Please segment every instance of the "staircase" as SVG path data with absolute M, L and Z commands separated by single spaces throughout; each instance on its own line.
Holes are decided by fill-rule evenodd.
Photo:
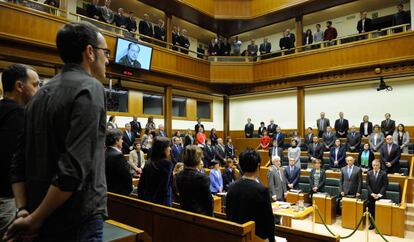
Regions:
M 405 224 L 406 228 L 406 231 L 410 231 L 414 232 L 414 203 L 412 203 L 414 201 L 409 201 L 410 203 L 407 203 L 406 216 L 406 220 Z M 414 181 L 413 183 L 413 194 L 414 192 Z

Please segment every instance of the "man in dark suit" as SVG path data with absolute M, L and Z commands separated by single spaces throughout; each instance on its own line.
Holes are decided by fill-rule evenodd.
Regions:
M 226 155 L 225 151 L 225 147 L 221 138 L 218 138 L 217 141 L 218 143 L 215 148 L 215 153 L 216 161 L 217 159 L 222 167 L 225 163 L 225 159 Z
M 158 124 L 158 129 L 157 136 L 163 137 L 167 137 L 167 135 L 164 130 L 164 125 L 160 124 L 159 126 Z
M 197 124 L 195 126 L 195 133 L 196 135 L 199 131 L 200 126 L 202 129 L 203 127 L 203 131 L 204 129 L 205 131 L 204 126 L 205 125 L 201 124 L 201 120 L 199 117 L 197 120 Z
M 245 133 L 245 137 L 248 138 L 252 138 L 253 136 L 254 130 L 254 126 L 251 122 L 251 120 L 249 117 L 247 120 L 247 125 L 246 123 L 244 131 Z
M 356 127 L 354 126 L 351 127 L 351 131 L 347 136 L 347 150 L 350 152 L 359 152 L 360 147 L 361 143 L 361 134 L 358 132 L 356 132 Z
M 401 155 L 401 151 L 398 145 L 393 143 L 393 138 L 391 135 L 387 135 L 385 139 L 386 143 L 382 146 L 380 150 L 381 162 L 382 162 L 381 167 L 383 170 L 387 171 L 388 174 L 396 173 L 400 173 L 400 166 L 399 162 Z
M 172 35 L 172 42 L 173 46 L 172 49 L 177 51 L 178 49 L 178 47 L 175 47 L 180 45 L 180 34 L 179 27 L 175 26 L 173 26 Z
M 313 138 L 314 136 L 312 127 L 308 127 L 307 132 L 307 133 L 304 137 L 304 144 L 305 142 L 307 149 L 309 146 L 309 145 L 313 143 Z
M 326 132 L 327 127 L 330 126 L 330 122 L 328 118 L 325 118 L 325 114 L 326 113 L 322 112 L 320 114 L 320 119 L 317 119 L 318 136 L 320 138 L 322 138 L 323 133 Z
M 285 137 L 286 137 L 285 134 L 282 133 L 281 130 L 280 126 L 277 126 L 276 128 L 276 132 L 274 133 L 273 138 L 275 140 L 277 140 L 278 146 L 278 147 L 283 148 L 283 145 Z
M 136 23 L 135 17 L 131 11 L 130 14 L 130 15 L 128 19 L 127 29 L 131 32 L 136 32 L 137 28 L 137 24 Z
M 313 137 L 313 141 L 308 147 L 308 153 L 309 161 L 312 162 L 317 159 L 321 160 L 323 159 L 323 155 L 324 149 L 323 145 L 319 143 L 319 138 L 316 136 Z
M 270 138 L 273 139 L 273 137 L 276 131 L 276 129 L 278 125 L 274 123 L 274 120 L 272 119 L 271 118 L 270 123 L 267 128 L 267 131 Z
M 340 193 L 342 197 L 346 196 L 353 197 L 359 197 L 361 193 L 362 187 L 362 172 L 360 168 L 354 165 L 354 158 L 350 156 L 349 155 L 346 159 L 347 165 L 341 169 L 340 183 L 339 185 L 340 189 Z
M 299 187 L 299 183 L 300 173 L 301 171 L 299 167 L 295 166 L 295 159 L 291 158 L 290 160 L 289 158 L 289 166 L 285 168 L 285 174 L 288 190 L 294 189 L 298 189 Z
M 404 5 L 401 3 L 397 5 L 397 9 L 398 11 L 397 13 L 393 15 L 392 22 L 392 26 L 396 26 L 404 24 L 409 23 L 410 19 L 410 18 L 409 14 L 405 11 L 404 10 Z M 402 28 L 397 28 L 399 29 L 395 29 L 394 32 L 401 32 L 402 30 Z
M 344 116 L 343 112 L 340 112 L 339 114 L 340 118 L 335 121 L 335 125 L 334 127 L 336 132 L 336 136 L 339 138 L 345 138 L 347 137 L 347 133 L 349 128 L 349 124 L 348 120 L 343 117 Z
M 110 192 L 128 196 L 132 190 L 132 176 L 130 172 L 130 167 L 123 155 L 120 149 L 124 146 L 121 138 L 123 134 L 118 130 L 114 129 L 108 131 L 106 139 L 105 164 L 107 189 L 109 193 Z
M 325 133 L 324 133 L 322 137 L 323 139 L 323 144 L 326 151 L 329 151 L 332 147 L 334 145 L 335 141 L 337 138 L 333 132 L 332 133 L 332 128 L 329 126 L 328 126 Z
M 272 140 L 273 146 L 269 148 L 269 157 L 271 161 L 276 157 L 279 157 L 281 162 L 283 159 L 283 150 L 282 148 L 278 146 L 278 143 L 276 139 Z
M 173 141 L 173 145 L 171 147 L 171 161 L 172 161 L 174 165 L 181 161 L 181 154 L 183 150 L 182 146 L 180 144 L 180 139 L 179 137 L 175 137 Z
M 139 26 L 139 33 L 146 36 L 153 37 L 153 29 L 152 25 L 149 20 L 149 16 L 148 14 L 144 14 L 144 16 L 143 20 L 140 21 Z M 148 41 L 150 40 L 146 38 L 141 38 L 141 40 L 149 42 Z
M 260 55 L 264 55 L 270 53 L 271 49 L 271 43 L 267 41 L 269 40 L 266 38 L 265 37 L 263 43 L 260 44 L 260 49 L 259 47 Z M 265 59 L 269 57 L 267 56 L 264 56 L 260 58 Z
M 123 132 L 122 141 L 123 139 L 122 148 L 122 153 L 125 154 L 129 154 L 134 148 L 135 136 L 133 132 L 131 130 L 131 125 L 132 124 L 129 123 L 125 124 L 125 131 Z
M 101 20 L 100 12 L 99 5 L 98 7 L 99 0 L 93 0 L 92 3 L 88 3 L 86 11 L 87 11 L 87 16 L 96 20 Z
M 385 198 L 387 186 L 388 186 L 388 180 L 387 173 L 384 171 L 380 169 L 381 165 L 379 160 L 375 159 L 372 163 L 373 170 L 368 171 L 367 176 L 367 181 L 366 179 L 368 194 L 368 203 L 367 205 L 369 209 L 369 211 L 375 219 L 375 202 L 381 198 Z M 372 223 L 369 228 L 370 230 L 375 228 L 373 224 Z
M 123 8 L 119 8 L 118 11 L 119 12 L 115 15 L 114 20 L 115 25 L 122 28 L 127 28 L 128 22 L 128 17 L 124 15 L 124 10 Z
M 393 135 L 393 133 L 395 129 L 395 121 L 390 119 L 391 115 L 388 113 L 386 113 L 385 116 L 385 121 L 384 119 L 381 123 L 381 130 L 384 134 L 385 138 L 388 135 Z
M 154 28 L 154 38 L 155 38 L 162 41 L 166 42 L 166 31 L 164 25 L 164 21 L 161 19 L 158 20 L 158 25 L 155 25 Z
M 251 40 L 251 44 L 248 45 L 247 51 L 249 56 L 255 56 L 253 57 L 257 56 L 258 48 L 259 47 L 255 44 L 255 40 Z
M 336 139 L 335 141 L 335 145 L 331 148 L 330 153 L 330 168 L 334 168 L 339 169 L 345 166 L 346 165 L 345 161 L 346 151 L 345 147 L 341 145 L 341 143 L 339 139 Z
M 133 120 L 130 122 L 131 128 L 132 133 L 134 134 L 136 138 L 140 138 L 141 133 L 142 129 L 140 122 L 138 121 L 136 116 L 133 116 Z
M 363 33 L 372 31 L 372 20 L 369 18 L 367 18 L 367 11 L 362 11 L 360 17 L 361 15 L 361 19 L 358 21 L 357 26 L 358 33 Z
M 289 38 L 291 48 L 294 48 L 296 43 L 296 39 L 294 34 L 290 32 L 292 31 L 290 29 L 286 29 L 285 34 L 286 32 L 286 37 Z
M 187 31 L 186 29 L 182 29 L 181 34 L 179 38 L 179 44 L 182 48 L 180 49 L 181 53 L 188 54 L 188 50 L 190 46 L 190 44 L 189 39 L 187 35 Z
M 212 165 L 212 161 L 215 160 L 216 150 L 215 152 L 215 147 L 211 145 L 211 141 L 208 137 L 206 140 L 206 145 L 204 149 L 203 150 L 203 159 L 204 167 L 211 167 Z

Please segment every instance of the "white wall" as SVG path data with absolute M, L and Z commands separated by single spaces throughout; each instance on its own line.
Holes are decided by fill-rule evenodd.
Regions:
M 262 95 L 242 97 L 232 98 L 230 100 L 230 130 L 243 130 L 248 118 L 250 117 L 256 129 L 260 126 L 261 121 L 265 122 L 266 126 L 270 123 L 270 119 L 274 119 L 276 124 L 280 125 L 282 129 L 296 129 L 297 125 L 297 104 L 296 91 L 292 92 L 285 92 Z
M 402 123 L 406 125 L 414 125 L 414 118 L 410 108 L 412 103 L 414 103 L 414 81 L 411 77 L 411 81 L 400 81 L 394 82 L 385 80 L 387 84 L 393 86 L 393 91 L 389 92 L 383 91 L 377 92 L 378 82 L 355 86 L 349 86 L 343 87 L 337 86 L 321 89 L 305 89 L 305 123 L 306 127 L 312 127 L 316 128 L 316 119 L 319 118 L 320 112 L 326 112 L 326 117 L 330 119 L 332 126 L 337 118 L 340 111 L 343 111 L 345 118 L 349 120 L 350 124 L 358 127 L 364 114 L 368 115 L 372 124 L 379 124 L 384 118 L 384 114 L 388 112 L 392 115 L 392 119 L 398 123 Z

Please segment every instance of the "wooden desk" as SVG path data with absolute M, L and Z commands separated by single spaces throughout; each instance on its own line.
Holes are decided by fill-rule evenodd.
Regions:
M 299 211 L 295 212 L 292 208 L 280 209 L 279 210 L 279 205 L 276 203 L 272 203 L 273 213 L 274 215 L 278 215 L 282 217 L 282 225 L 287 227 L 291 227 L 292 226 L 291 221 L 293 219 L 303 220 L 304 219 L 310 215 L 313 211 L 313 207 L 306 207 L 303 211 Z
M 118 222 L 113 220 L 108 220 L 104 222 L 103 237 L 103 241 L 108 242 L 112 241 L 123 242 L 139 242 L 143 241 L 143 239 L 144 231 L 124 224 Z
M 213 196 L 214 202 L 214 212 L 217 212 L 222 213 L 222 198 L 218 196 Z
M 365 204 L 367 202 L 354 198 L 348 198 L 344 197 L 343 199 L 342 197 L 342 227 L 350 229 L 355 229 L 358 224 L 358 223 L 364 212 Z M 363 224 L 357 229 L 362 230 L 364 227 L 364 221 Z
M 337 206 L 335 197 L 330 197 L 329 195 L 319 194 L 314 194 L 313 197 L 313 204 L 316 204 L 319 209 L 321 215 L 327 225 L 330 225 L 334 223 L 336 219 L 336 206 Z M 318 215 L 316 215 L 315 222 L 318 223 L 322 223 L 322 221 Z
M 378 201 L 377 201 L 375 205 L 375 215 L 376 217 L 375 222 L 380 231 L 385 235 L 391 235 L 392 221 L 392 203 L 386 203 Z
M 310 203 L 309 194 L 307 193 L 301 192 L 299 193 L 287 192 L 286 198 L 286 202 L 292 203 L 296 204 L 299 200 L 303 200 L 305 204 L 306 203 Z

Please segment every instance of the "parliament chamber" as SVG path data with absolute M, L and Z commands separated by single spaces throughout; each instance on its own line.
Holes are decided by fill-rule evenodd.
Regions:
M 62 0 L 58 1 L 0 0 L 0 73 L 6 73 L 9 66 L 19 63 L 32 67 L 39 77 L 40 92 L 48 96 L 48 88 L 66 70 L 68 62 L 62 59 L 62 51 L 57 45 L 59 32 L 70 23 L 86 23 L 97 28 L 107 46 L 97 46 L 87 43 L 96 52 L 102 50 L 106 58 L 104 78 L 91 75 L 101 83 L 106 114 L 102 114 L 105 120 L 105 138 L 99 137 L 109 150 L 108 134 L 112 133 L 122 141 L 116 151 L 121 153 L 128 178 L 127 194 L 116 192 L 110 182 L 118 183 L 108 176 L 118 168 L 108 168 L 108 154 L 102 154 L 100 162 L 106 164 L 105 219 L 101 241 L 187 242 L 234 241 L 406 241 L 414 241 L 414 116 L 410 108 L 414 100 L 414 0 L 382 0 L 281 1 L 263 0 L 142 0 L 110 1 Z M 238 222 L 229 214 L 236 207 L 228 195 L 234 184 L 247 179 L 242 169 L 241 153 L 252 151 L 260 157 L 254 180 L 270 195 L 265 197 L 272 211 L 274 238 L 263 238 L 256 226 L 265 226 L 259 221 Z M 179 174 L 187 170 L 186 145 L 199 147 L 203 156 L 197 161 L 201 168 L 197 171 L 208 180 L 213 209 L 210 215 L 186 209 L 178 181 Z M 172 166 L 165 181 L 171 186 L 170 205 L 145 199 L 143 188 L 162 189 L 150 183 L 156 179 L 144 175 L 151 165 L 152 149 L 160 136 L 169 138 L 169 162 Z M 88 150 L 92 144 L 65 146 L 67 141 L 54 145 L 57 136 L 51 149 L 58 147 L 58 153 L 77 148 L 87 156 L 97 151 Z M 350 185 L 354 167 L 361 167 L 357 194 L 343 194 L 345 186 Z M 62 156 L 52 170 L 73 168 L 84 172 L 85 168 L 69 162 L 77 157 Z M 19 206 L 15 183 L 12 178 L 16 215 L 9 225 L 21 219 L 18 214 L 22 210 L 38 211 L 28 205 Z M 387 181 L 380 193 L 372 192 L 372 182 L 381 173 Z M 40 126 L 46 129 L 76 129 L 76 125 L 52 126 L 55 117 Z M 11 98 L 3 76 L 3 83 L 0 87 L 0 100 Z M 85 106 L 80 116 L 93 116 L 96 106 Z M 319 184 L 324 174 L 324 188 L 320 190 L 313 185 L 316 170 Z M 0 236 L 11 236 L 10 227 L 3 227 L 0 219 Z M 72 141 L 78 137 L 86 139 L 90 132 L 78 130 Z M 213 189 L 216 173 L 221 180 L 221 188 L 217 191 Z M 226 186 L 227 170 L 233 171 L 234 179 Z M 295 167 L 299 170 L 294 183 L 289 178 Z M 0 133 L 10 128 L 4 126 L 0 109 Z M 37 109 L 52 110 L 53 102 Z M 282 189 L 282 199 L 270 191 Z M 36 137 L 31 138 L 37 148 L 45 143 L 36 141 Z M 74 47 L 84 39 L 70 39 Z M 80 184 L 74 194 L 81 193 L 85 188 Z M 273 179 L 283 183 L 272 189 Z M 3 196 L 0 192 L 0 212 L 2 216 Z M 359 144 L 350 144 L 356 133 Z M 374 162 L 380 165 L 380 172 L 373 167 Z M 62 100 L 69 91 L 61 90 Z M 397 159 L 391 159 L 395 146 Z M 343 147 L 343 160 L 337 159 Z M 30 169 L 26 168 L 26 176 L 30 177 Z M 322 148 L 317 158 L 317 146 Z M 46 146 L 41 151 L 52 152 Z M 29 102 L 32 110 L 36 102 Z M 54 177 L 50 187 L 58 181 Z M 40 135 L 46 131 L 33 131 Z M 328 137 L 334 137 L 329 145 Z

